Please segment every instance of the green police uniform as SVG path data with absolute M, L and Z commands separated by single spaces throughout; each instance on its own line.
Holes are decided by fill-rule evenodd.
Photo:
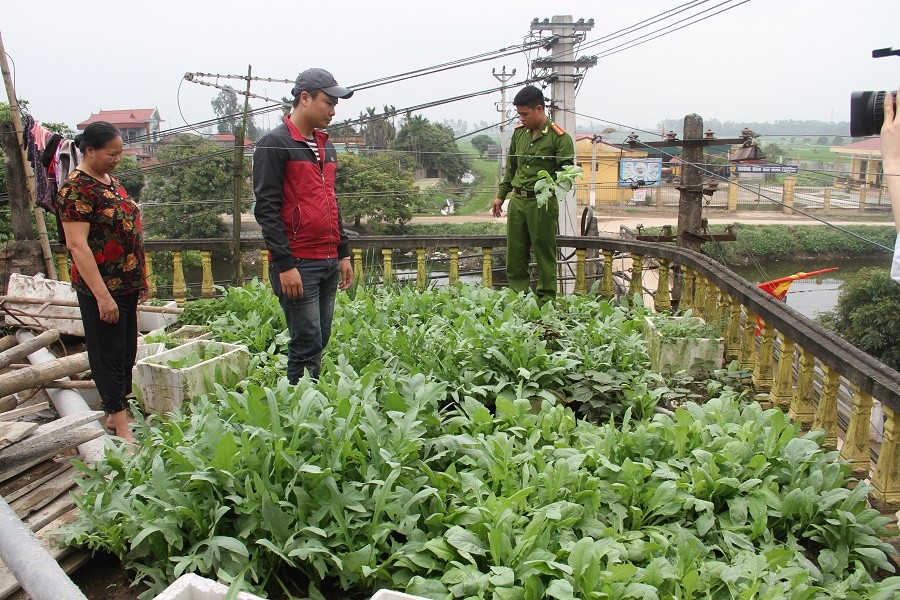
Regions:
M 571 137 L 549 118 L 533 140 L 529 129 L 520 125 L 514 130 L 510 146 L 505 176 L 499 187 L 498 198 L 505 199 L 512 192 L 507 211 L 507 256 L 506 271 L 510 288 L 519 292 L 528 292 L 530 278 L 528 269 L 530 253 L 533 248 L 538 270 L 538 280 L 535 292 L 542 302 L 556 296 L 556 239 L 559 208 L 558 201 L 552 196 L 546 207 L 538 209 L 533 189 L 540 171 L 544 170 L 553 175 L 567 166 L 574 164 L 574 145 Z

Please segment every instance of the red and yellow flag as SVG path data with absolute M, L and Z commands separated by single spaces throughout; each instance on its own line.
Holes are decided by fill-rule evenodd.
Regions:
M 758 287 L 781 301 L 785 301 L 787 293 L 791 285 L 794 281 L 837 270 L 838 266 L 810 272 L 799 272 L 789 276 L 758 284 Z M 757 320 L 756 335 L 760 335 L 762 327 L 762 320 L 757 315 Z
M 834 267 L 810 272 L 799 272 L 789 276 L 758 284 L 759 288 L 782 301 L 784 300 L 791 285 L 794 281 L 833 271 L 838 269 L 838 267 Z

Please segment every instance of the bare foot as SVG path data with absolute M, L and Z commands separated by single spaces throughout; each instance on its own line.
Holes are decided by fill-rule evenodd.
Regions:
M 123 439 L 128 442 L 136 442 L 131 430 L 130 425 L 134 420 L 129 414 L 127 410 L 123 410 L 118 412 L 108 415 L 106 422 L 107 428 L 115 431 L 115 435 Z

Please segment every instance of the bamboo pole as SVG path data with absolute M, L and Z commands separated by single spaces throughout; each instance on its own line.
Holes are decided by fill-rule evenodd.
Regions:
M 0 397 L 2 397 L 28 389 L 38 387 L 61 378 L 71 376 L 89 369 L 89 364 L 87 352 L 80 353 L 36 365 L 32 365 L 23 369 L 0 375 Z
M 72 301 L 56 299 L 49 300 L 23 297 L 7 296 L 0 296 L 0 306 L 4 303 L 19 304 L 29 304 L 48 305 L 68 307 L 79 307 L 78 301 Z M 136 307 L 138 312 L 162 313 L 171 314 L 182 314 L 184 309 L 179 307 L 153 306 L 144 304 L 140 304 Z
M 7 367 L 15 361 L 28 356 L 35 351 L 41 348 L 44 348 L 58 341 L 60 335 L 58 330 L 52 329 L 37 336 L 10 349 L 0 353 L 0 369 Z
M 29 195 L 29 203 L 34 211 L 35 223 L 39 236 L 45 266 L 49 279 L 57 279 L 58 275 L 50 247 L 42 210 L 35 205 L 34 176 L 32 168 L 26 157 L 22 131 L 23 121 L 14 86 L 12 80 L 1 35 L 0 38 L 0 68 L 7 94 L 12 115 L 12 120 L 21 154 L 21 158 L 26 176 L 26 183 Z

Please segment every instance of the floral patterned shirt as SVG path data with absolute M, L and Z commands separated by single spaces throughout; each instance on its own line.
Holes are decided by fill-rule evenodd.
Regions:
M 116 178 L 111 175 L 111 185 L 104 184 L 76 168 L 70 175 L 59 191 L 56 201 L 61 221 L 89 223 L 90 227 L 88 234 L 88 244 L 93 254 L 103 280 L 113 296 L 142 291 L 147 288 L 140 211 L 138 205 L 132 200 Z M 73 260 L 71 272 L 72 285 L 77 291 L 88 294 L 92 293 L 81 277 Z

